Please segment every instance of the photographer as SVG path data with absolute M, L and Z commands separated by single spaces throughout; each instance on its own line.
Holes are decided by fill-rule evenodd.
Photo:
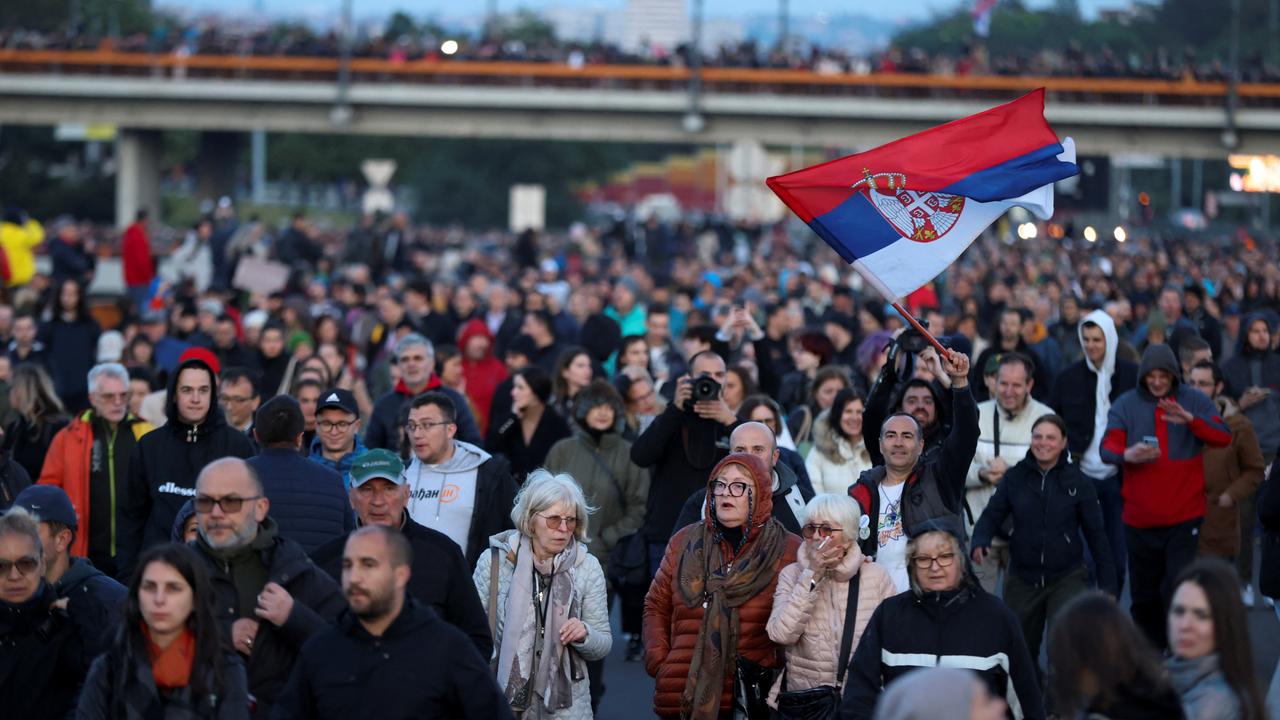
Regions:
M 868 397 L 863 418 L 863 435 L 869 437 L 879 434 L 884 418 L 893 413 L 908 413 L 917 420 L 923 433 L 924 455 L 929 455 L 940 447 L 950 427 L 952 414 L 950 389 L 951 378 L 943 369 L 936 350 L 919 331 L 909 327 L 897 333 L 890 346 L 888 357 Z M 870 442 L 866 445 L 873 466 L 884 464 L 878 443 Z
M 693 356 L 690 361 L 691 374 L 679 377 L 673 401 L 636 440 L 631 449 L 631 459 L 637 465 L 651 469 L 652 473 L 643 529 L 650 548 L 651 572 L 655 571 L 671 535 L 674 524 L 686 499 L 697 490 L 705 487 L 708 473 L 729 451 L 729 435 L 739 421 L 721 397 L 727 369 L 724 359 L 714 352 L 704 351 Z

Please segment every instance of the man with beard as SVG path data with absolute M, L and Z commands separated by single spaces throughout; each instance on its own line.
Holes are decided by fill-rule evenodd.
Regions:
M 244 657 L 250 691 L 257 700 L 254 718 L 269 718 L 302 645 L 336 618 L 344 603 L 337 584 L 308 558 L 300 545 L 279 535 L 275 522 L 268 517 L 270 502 L 265 496 L 263 485 L 248 462 L 237 458 L 224 458 L 208 464 L 198 477 L 194 502 L 199 536 L 193 545 L 206 564 L 214 594 L 215 617 L 228 644 Z
M 464 633 L 439 618 L 433 610 L 405 593 L 411 577 L 412 549 L 402 533 L 384 525 L 367 525 L 352 533 L 345 546 L 342 564 L 342 587 L 350 607 L 340 617 L 337 626 L 324 630 L 304 646 L 274 717 L 280 720 L 295 718 L 411 717 L 434 718 L 512 718 L 511 709 L 480 654 Z

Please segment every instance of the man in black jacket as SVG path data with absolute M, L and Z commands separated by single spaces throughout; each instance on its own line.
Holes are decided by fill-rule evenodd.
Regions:
M 400 372 L 400 379 L 394 388 L 376 401 L 369 421 L 364 440 L 368 448 L 383 448 L 398 452 L 400 448 L 400 428 L 405 407 L 417 396 L 429 390 L 436 390 L 449 396 L 457 409 L 457 437 L 467 443 L 482 444 L 482 437 L 468 403 L 456 390 L 442 386 L 434 371 L 435 364 L 434 345 L 420 334 L 411 333 L 400 339 L 395 348 L 396 362 Z
M 757 456 L 772 470 L 773 480 L 773 517 L 779 520 L 788 531 L 798 535 L 801 531 L 800 517 L 806 504 L 814 495 L 811 488 L 807 489 L 801 484 L 793 470 L 784 462 L 779 462 L 780 454 L 773 432 L 766 424 L 758 422 L 747 422 L 738 426 L 730 436 L 731 453 L 749 453 Z M 701 521 L 706 498 L 705 486 L 691 495 L 685 503 L 672 533 L 686 526 Z
M 858 541 L 864 554 L 877 560 L 890 574 L 899 590 L 906 591 L 908 578 L 906 547 L 908 529 L 929 519 L 962 514 L 967 471 L 974 455 L 979 436 L 978 413 L 968 382 L 969 361 L 963 353 L 949 350 L 942 360 L 943 369 L 950 376 L 954 420 L 950 431 L 938 452 L 925 455 L 920 423 L 915 416 L 903 412 L 889 416 L 880 427 L 879 445 L 885 463 L 863 472 L 848 493 L 859 503 L 864 522 L 858 533 Z
M 445 620 L 467 634 L 483 657 L 491 657 L 493 646 L 485 613 L 471 578 L 471 572 L 458 546 L 445 535 L 415 522 L 407 513 L 409 490 L 403 464 L 397 455 L 381 448 L 358 455 L 352 463 L 350 501 L 361 526 L 382 526 L 398 528 L 413 548 L 412 574 L 408 587 L 410 595 L 434 610 Z M 341 577 L 343 551 L 349 535 L 332 540 L 317 549 L 310 555 L 315 563 L 333 577 Z
M 175 516 L 184 502 L 194 495 L 197 476 L 211 461 L 227 457 L 249 458 L 255 452 L 248 437 L 228 425 L 217 404 L 217 361 L 207 349 L 191 348 L 182 355 L 169 383 L 166 411 L 169 421 L 164 427 L 143 436 L 135 445 L 129 465 L 128 489 L 121 505 L 119 543 L 117 558 L 118 577 L 128 577 L 140 552 L 151 545 L 168 541 Z
M 226 458 L 210 463 L 199 476 L 194 504 L 200 537 L 192 544 L 206 563 L 214 593 L 215 616 L 234 650 L 244 655 L 250 693 L 258 699 L 254 718 L 268 718 L 302 645 L 334 620 L 345 604 L 336 582 L 313 564 L 297 543 L 279 536 L 276 525 L 268 516 L 270 501 L 264 497 L 263 486 L 245 460 Z
M 87 558 L 71 556 L 70 551 L 79 527 L 74 508 L 66 492 L 56 486 L 36 485 L 23 490 L 13 505 L 25 509 L 39 520 L 39 533 L 44 556 L 45 581 L 52 586 L 59 600 L 66 599 L 65 613 L 75 625 L 82 639 L 86 663 L 108 648 L 114 634 L 127 592 L 123 585 L 99 571 Z
M 342 586 L 351 608 L 343 612 L 336 627 L 327 628 L 305 645 L 276 709 L 275 720 L 307 719 L 344 720 L 351 718 L 466 718 L 478 720 L 513 718 L 510 705 L 493 678 L 486 661 L 462 632 L 440 619 L 433 610 L 405 593 L 410 581 L 413 551 L 404 536 L 385 526 L 371 524 L 354 532 L 345 544 Z
M 1078 331 L 1085 358 L 1065 368 L 1055 382 L 1049 404 L 1062 418 L 1067 427 L 1068 447 L 1072 460 L 1084 475 L 1094 482 L 1117 579 L 1117 594 L 1123 586 L 1127 564 L 1127 552 L 1122 518 L 1121 471 L 1119 466 L 1103 463 L 1099 450 L 1107 427 L 1108 412 L 1113 402 L 1137 384 L 1138 365 L 1118 357 L 1120 340 L 1112 317 L 1102 310 L 1094 310 L 1081 320 Z M 1097 580 L 1097 567 L 1090 556 L 1090 567 Z
M 717 462 L 728 454 L 730 430 L 739 422 L 720 395 L 714 400 L 692 401 L 692 380 L 707 376 L 719 383 L 722 391 L 727 370 L 724 359 L 714 352 L 704 351 L 693 356 L 690 361 L 691 374 L 679 378 L 673 401 L 636 440 L 631 449 L 631 459 L 636 465 L 653 469 L 643 531 L 649 544 L 650 574 L 655 574 L 684 503 L 695 491 L 706 487 L 707 475 Z

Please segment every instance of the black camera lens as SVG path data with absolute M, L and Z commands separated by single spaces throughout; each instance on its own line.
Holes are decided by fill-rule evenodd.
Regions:
M 691 393 L 691 397 L 694 402 L 700 402 L 718 399 L 721 386 L 715 379 L 707 375 L 703 375 L 695 379 L 692 384 Z

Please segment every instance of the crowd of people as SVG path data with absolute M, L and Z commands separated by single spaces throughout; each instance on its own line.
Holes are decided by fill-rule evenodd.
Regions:
M 1203 57 L 1193 48 L 1161 47 L 1141 53 L 1105 46 L 1095 49 L 1073 40 L 1064 47 L 991 54 L 978 37 L 957 52 L 896 43 L 869 53 L 794 39 L 784 46 L 748 39 L 727 41 L 704 48 L 700 62 L 706 67 L 807 70 L 826 75 L 885 73 L 952 75 L 982 74 L 1011 76 L 1127 78 L 1224 82 L 1230 77 L 1230 65 L 1224 57 Z M 157 22 L 154 31 L 111 37 L 78 27 L 52 33 L 17 27 L 0 28 L 0 48 L 23 50 L 94 50 L 106 46 L 122 51 L 181 55 L 335 57 L 342 55 L 342 40 L 337 31 L 317 32 L 300 24 L 280 24 L 262 27 L 236 26 L 208 19 L 194 22 Z M 362 33 L 352 41 L 351 56 L 405 62 L 440 59 L 565 64 L 576 67 L 591 65 L 690 65 L 692 48 L 687 42 L 669 46 L 648 42 L 632 49 L 601 39 L 587 41 L 556 38 L 552 32 L 539 40 L 525 33 L 483 32 L 474 37 L 435 29 L 392 35 L 388 32 Z M 1258 55 L 1241 62 L 1241 78 L 1248 82 L 1280 82 L 1280 68 Z M 446 39 L 458 44 L 447 55 L 441 48 Z
M 0 706 L 20 717 L 366 717 L 593 718 L 606 692 L 604 662 L 616 640 L 656 681 L 651 712 L 663 717 L 1110 717 L 1267 718 L 1253 652 L 1246 610 L 1280 596 L 1280 485 L 1268 476 L 1280 444 L 1280 271 L 1273 246 L 1250 237 L 1215 240 L 1136 233 L 1126 244 L 1042 238 L 1012 243 L 997 228 L 983 237 L 941 278 L 904 301 L 939 341 L 938 346 L 875 296 L 833 254 L 786 226 L 665 226 L 656 220 L 559 234 L 481 235 L 416 227 L 405 214 L 364 218 L 346 233 L 316 234 L 302 213 L 278 231 L 238 216 L 228 201 L 197 222 L 166 263 L 151 241 L 157 226 L 143 211 L 118 239 L 126 290 L 114 303 L 88 302 L 96 258 L 77 222 L 43 224 L 11 208 L 0 223 L 6 285 L 0 311 L 0 511 Z M 275 261 L 291 271 L 279 291 L 237 288 L 243 264 Z M 34 251 L 49 255 L 48 272 L 37 272 Z

